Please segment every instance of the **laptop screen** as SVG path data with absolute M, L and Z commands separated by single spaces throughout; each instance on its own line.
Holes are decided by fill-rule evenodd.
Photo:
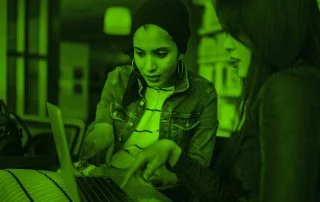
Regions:
M 56 106 L 52 104 L 48 103 L 47 102 L 47 106 L 49 117 L 51 121 L 51 125 L 57 151 L 61 169 L 61 173 L 64 180 L 69 190 L 74 201 L 80 201 L 79 194 L 77 187 L 76 180 L 74 174 L 74 170 L 71 159 L 70 152 L 67 142 L 63 121 L 60 109 Z

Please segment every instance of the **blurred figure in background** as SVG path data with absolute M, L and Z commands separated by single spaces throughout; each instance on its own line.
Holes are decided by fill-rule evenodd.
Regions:
M 215 174 L 221 178 L 231 192 L 244 201 L 277 202 L 300 202 L 304 201 L 313 202 L 320 200 L 320 180 L 319 175 L 320 163 L 320 18 L 318 6 L 316 0 L 216 0 L 215 4 L 217 15 L 222 26 L 229 35 L 224 47 L 229 53 L 232 66 L 238 69 L 239 76 L 243 78 L 245 88 L 242 121 L 238 133 L 233 136 L 215 167 Z M 246 52 L 245 57 L 236 55 L 239 51 Z M 220 201 L 218 195 L 215 200 Z
M 125 169 L 131 168 L 123 184 L 124 187 L 132 175 L 140 170 L 144 179 L 153 183 L 163 184 L 182 182 L 191 177 L 197 186 L 202 186 L 201 179 L 197 178 L 201 168 L 209 167 L 214 148 L 216 131 L 218 126 L 217 115 L 217 97 L 215 88 L 211 82 L 189 71 L 184 65 L 183 58 L 186 52 L 190 35 L 189 20 L 189 15 L 185 6 L 179 0 L 151 0 L 141 6 L 135 14 L 132 24 L 132 51 L 133 57 L 132 66 L 118 67 L 109 74 L 101 96 L 101 100 L 97 107 L 95 123 L 88 130 L 88 135 L 85 140 L 82 152 L 81 160 L 85 162 L 100 152 L 106 150 L 106 164 L 114 168 Z

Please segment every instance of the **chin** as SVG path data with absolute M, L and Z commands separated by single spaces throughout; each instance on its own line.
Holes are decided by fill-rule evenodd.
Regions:
M 158 88 L 163 87 L 163 82 L 161 81 L 157 83 L 153 83 L 149 82 L 147 84 L 151 87 L 160 87 Z

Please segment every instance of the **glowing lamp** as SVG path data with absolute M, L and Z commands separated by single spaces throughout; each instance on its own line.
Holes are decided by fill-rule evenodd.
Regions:
M 105 33 L 109 35 L 128 35 L 130 34 L 131 24 L 131 14 L 129 9 L 124 7 L 111 7 L 106 10 L 104 17 L 104 33 Z

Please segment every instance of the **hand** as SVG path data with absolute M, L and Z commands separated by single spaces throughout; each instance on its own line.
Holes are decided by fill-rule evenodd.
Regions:
M 174 142 L 170 140 L 164 139 L 154 143 L 146 148 L 138 155 L 136 160 L 132 166 L 128 171 L 121 186 L 123 188 L 128 182 L 132 176 L 145 166 L 147 167 L 143 173 L 143 178 L 147 180 L 153 175 L 155 171 L 157 171 L 160 167 L 165 165 L 166 162 L 169 162 L 172 167 L 178 159 L 181 153 L 181 150 L 178 145 Z
M 112 126 L 108 124 L 97 124 L 94 128 L 87 136 L 84 141 L 82 150 L 81 151 L 80 160 L 86 161 L 87 160 L 93 157 L 103 150 L 107 149 L 106 160 L 106 165 L 110 164 L 111 157 L 114 149 L 114 135 Z
M 76 174 L 77 173 L 81 176 L 89 176 L 92 170 L 94 170 L 96 167 L 94 165 L 87 163 L 89 162 L 83 161 L 80 160 L 80 161 L 74 163 L 73 166 L 74 164 L 74 169 L 76 170 Z

